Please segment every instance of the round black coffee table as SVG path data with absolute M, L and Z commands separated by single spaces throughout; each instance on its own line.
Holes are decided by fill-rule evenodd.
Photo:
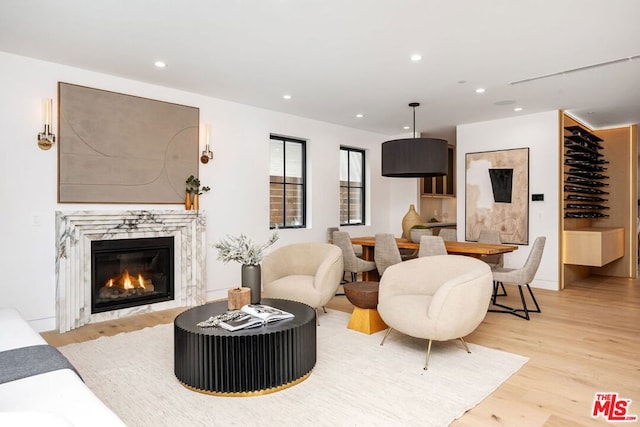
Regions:
M 307 378 L 316 363 L 316 327 L 315 310 L 307 305 L 293 301 L 263 298 L 261 304 L 272 306 L 294 314 L 294 318 L 273 322 L 260 327 L 230 332 L 218 327 L 200 328 L 197 323 L 227 311 L 227 301 L 220 301 L 192 308 L 178 315 L 174 321 L 174 371 L 177 378 L 187 388 L 204 393 L 228 396 L 246 396 L 272 393 L 296 384 Z

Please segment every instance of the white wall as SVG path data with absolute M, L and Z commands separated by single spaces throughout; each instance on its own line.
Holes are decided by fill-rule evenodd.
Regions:
M 420 211 L 421 207 L 419 188 L 420 178 L 381 177 L 389 186 L 388 203 L 390 209 L 388 217 L 389 221 L 385 232 L 394 234 L 397 237 L 401 237 L 403 233 L 402 226 L 402 220 L 404 216 L 409 210 L 410 205 L 414 204 L 416 211 L 422 215 Z M 393 140 L 413 137 L 413 132 L 388 137 L 384 140 Z
M 559 277 L 558 267 L 559 229 L 559 206 L 558 202 L 559 192 L 559 111 L 552 111 L 541 113 L 519 116 L 511 118 L 457 126 L 457 218 L 459 236 L 464 236 L 465 212 L 465 161 L 466 153 L 529 147 L 529 241 L 531 245 L 537 236 L 546 236 L 546 243 L 541 263 L 532 286 L 550 289 L 558 289 Z M 505 256 L 505 267 L 521 267 L 529 254 L 530 246 L 520 246 L 518 250 Z M 544 202 L 531 202 L 531 194 L 544 194 Z
M 414 204 L 416 211 L 420 214 L 420 201 L 418 193 L 419 178 L 389 178 L 385 177 L 384 180 L 388 180 L 390 188 L 389 203 L 390 210 L 389 215 L 389 223 L 386 232 L 392 233 L 397 237 L 401 237 L 403 232 L 402 227 L 402 219 L 408 211 L 411 204 Z
M 57 203 L 57 143 L 49 152 L 37 148 L 36 136 L 42 129 L 42 99 L 53 98 L 57 110 L 57 85 L 59 81 L 187 105 L 199 108 L 201 122 L 212 124 L 211 143 L 215 158 L 206 165 L 200 164 L 200 181 L 212 190 L 201 197 L 200 208 L 206 212 L 208 243 L 214 242 L 228 234 L 235 235 L 243 232 L 260 243 L 270 236 L 268 213 L 269 134 L 273 133 L 307 139 L 308 183 L 308 229 L 280 231 L 280 239 L 274 247 L 298 241 L 325 241 L 327 227 L 339 224 L 339 146 L 343 144 L 364 149 L 368 154 L 369 198 L 368 226 L 347 227 L 351 235 L 368 235 L 389 230 L 390 223 L 399 224 L 409 204 L 400 196 L 405 190 L 402 186 L 391 196 L 389 179 L 380 176 L 380 148 L 385 136 L 243 105 L 181 91 L 4 53 L 0 53 L 0 67 L 3 77 L 0 81 L 0 124 L 3 153 L 0 162 L 0 224 L 3 242 L 0 248 L 2 279 L 0 283 L 0 306 L 15 306 L 39 331 L 55 328 L 55 239 L 54 214 L 58 210 L 184 209 L 182 205 L 97 205 Z M 211 248 L 207 254 L 207 297 L 211 299 L 226 297 L 226 290 L 239 284 L 241 267 L 234 263 L 225 265 L 216 260 L 217 253 Z M 391 205 L 398 198 L 401 202 L 399 219 Z M 410 189 L 409 197 L 415 199 L 415 191 Z M 58 132 L 57 123 L 52 131 Z

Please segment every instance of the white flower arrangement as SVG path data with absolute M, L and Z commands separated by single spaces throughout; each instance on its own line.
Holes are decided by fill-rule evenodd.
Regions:
M 254 244 L 246 235 L 242 234 L 236 237 L 232 236 L 228 236 L 216 243 L 211 245 L 218 250 L 218 255 L 217 259 L 226 263 L 230 261 L 235 261 L 244 265 L 259 265 L 263 259 L 265 249 L 274 244 L 279 238 L 277 229 L 265 244 L 259 245 Z

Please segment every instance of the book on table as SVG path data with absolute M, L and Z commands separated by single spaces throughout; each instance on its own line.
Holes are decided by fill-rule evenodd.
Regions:
M 225 329 L 230 331 L 258 327 L 266 324 L 270 322 L 286 319 L 295 317 L 293 314 L 271 306 L 259 304 L 249 304 L 244 306 L 239 310 L 236 316 L 232 319 L 220 322 L 220 326 Z

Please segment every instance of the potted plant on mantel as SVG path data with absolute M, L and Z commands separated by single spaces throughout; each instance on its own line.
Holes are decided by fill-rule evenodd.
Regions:
M 185 210 L 199 210 L 199 196 L 206 192 L 210 191 L 210 187 L 206 186 L 201 187 L 200 180 L 193 175 L 192 175 L 187 178 L 186 183 Z
M 260 264 L 264 256 L 264 251 L 279 239 L 277 229 L 268 241 L 261 245 L 257 245 L 253 242 L 245 235 L 241 234 L 237 237 L 229 236 L 211 245 L 218 250 L 218 255 L 217 259 L 223 261 L 225 264 L 230 261 L 236 261 L 242 265 L 241 276 L 241 286 L 251 288 L 251 303 L 256 304 L 260 303 L 261 289 L 261 271 Z

